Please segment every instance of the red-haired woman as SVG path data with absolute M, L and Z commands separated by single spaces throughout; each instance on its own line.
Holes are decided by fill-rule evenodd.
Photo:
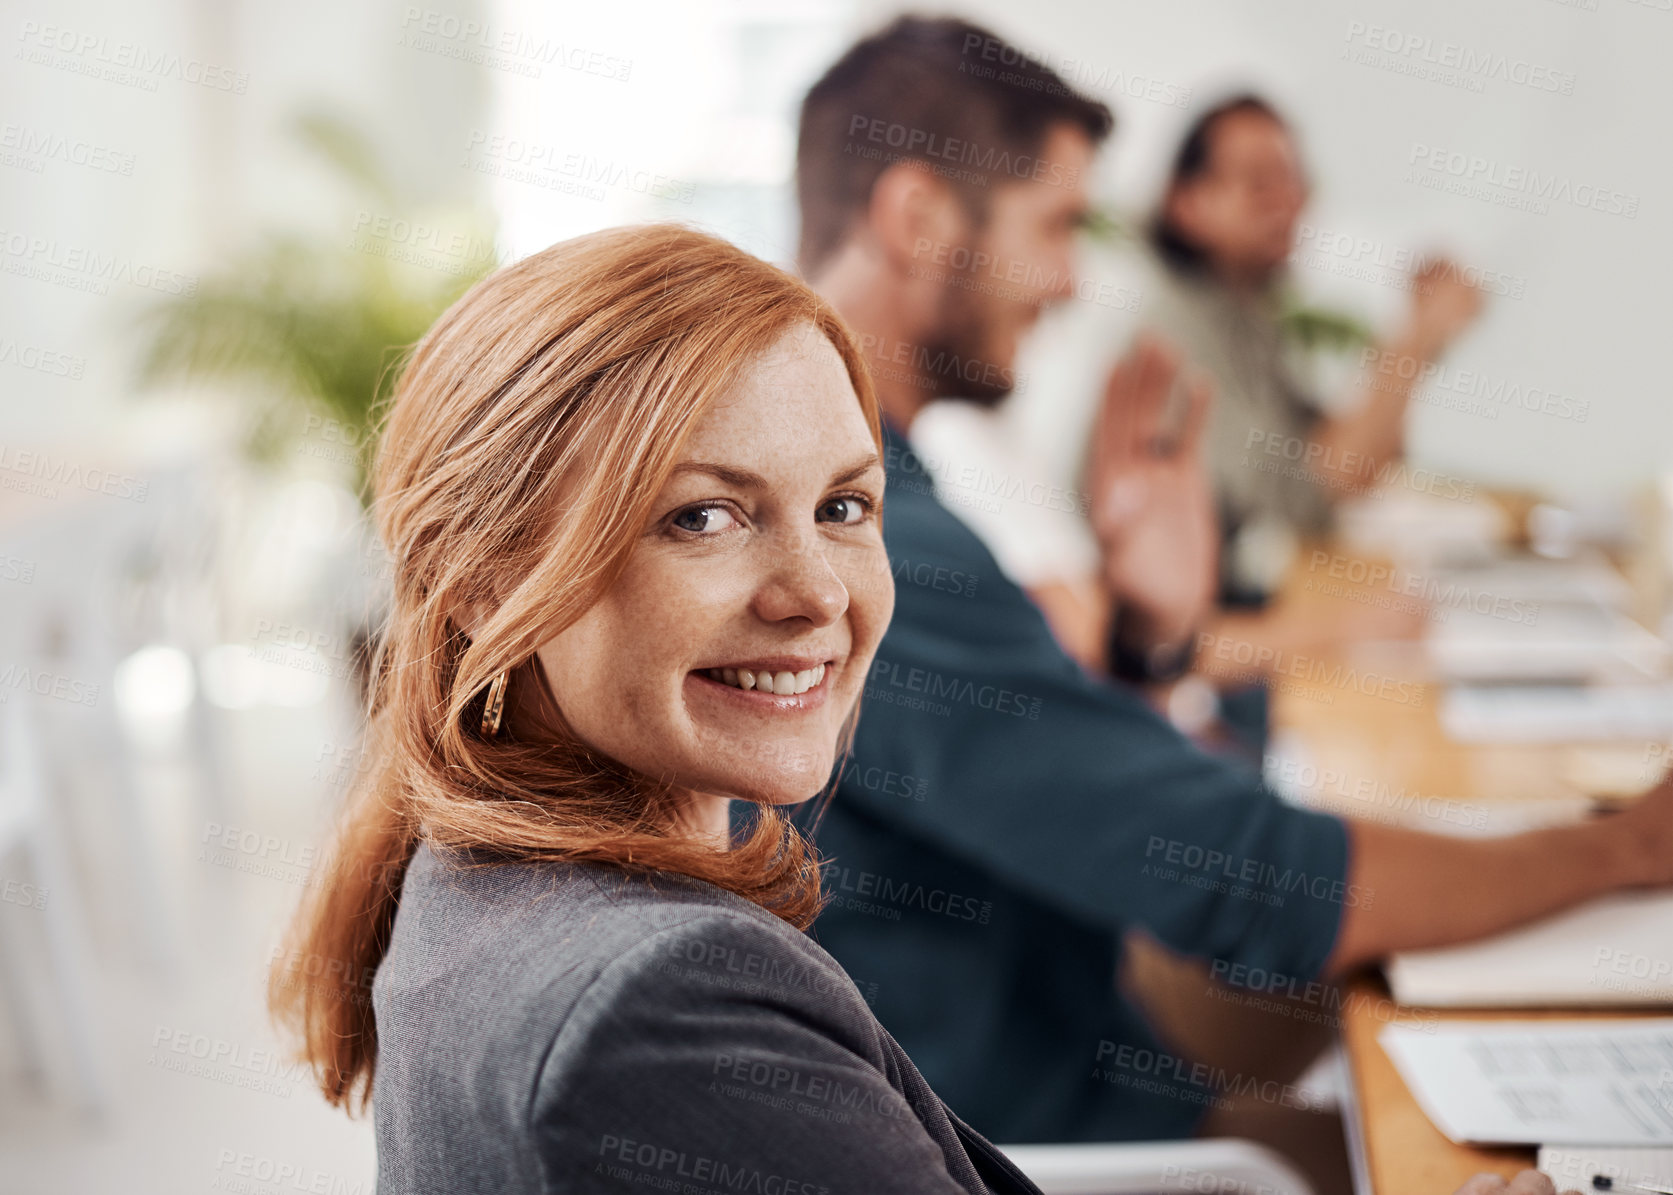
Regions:
M 802 283 L 716 239 L 672 226 L 600 232 L 560 244 L 495 273 L 460 300 L 417 346 L 390 409 L 375 472 L 375 518 L 394 561 L 393 604 L 374 668 L 369 774 L 347 810 L 325 882 L 306 906 L 271 981 L 273 1007 L 299 1031 L 330 1101 L 373 1101 L 381 1193 L 665 1190 L 793 1195 L 1033 1190 L 1025 1178 L 940 1103 L 835 962 L 802 933 L 820 906 L 814 851 L 779 811 L 826 788 L 894 602 L 880 526 L 884 480 L 878 410 L 855 344 L 831 310 Z M 733 800 L 753 807 L 747 831 L 729 828 Z

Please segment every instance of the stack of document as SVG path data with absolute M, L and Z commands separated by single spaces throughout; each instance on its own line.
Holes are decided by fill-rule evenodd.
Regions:
M 1673 738 L 1673 684 L 1503 684 L 1454 686 L 1444 695 L 1439 712 L 1442 727 L 1452 740 L 1462 742 L 1592 742 L 1665 740 Z
M 1603 555 L 1595 553 L 1573 559 L 1557 560 L 1534 556 L 1506 556 L 1468 566 L 1431 569 L 1422 588 L 1439 599 L 1443 611 L 1463 598 L 1465 604 L 1479 606 L 1485 594 L 1490 606 L 1514 601 L 1538 611 L 1549 605 L 1594 605 L 1624 612 L 1631 603 L 1632 591 L 1624 576 Z
M 1628 616 L 1632 591 L 1617 569 L 1599 554 L 1567 561 L 1508 556 L 1470 567 L 1441 570 L 1423 579 L 1423 593 L 1431 600 L 1437 621 L 1426 634 L 1425 653 L 1436 676 L 1450 685 L 1439 713 L 1448 736 L 1462 742 L 1587 742 L 1673 738 L 1673 652 L 1666 641 Z
M 1461 1144 L 1641 1146 L 1673 1146 L 1673 1018 L 1617 1021 L 1460 1022 L 1420 1027 L 1390 1025 L 1378 1038 L 1425 1114 L 1450 1139 Z
M 1430 664 L 1441 679 L 1460 682 L 1559 681 L 1574 683 L 1636 683 L 1660 677 L 1667 670 L 1668 654 L 1666 642 L 1624 614 L 1600 603 L 1544 605 L 1530 621 L 1516 621 L 1471 609 L 1448 610 L 1446 620 L 1432 627 L 1425 642 Z

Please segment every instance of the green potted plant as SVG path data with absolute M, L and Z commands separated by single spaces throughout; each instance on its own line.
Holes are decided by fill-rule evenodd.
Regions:
M 355 490 L 365 499 L 367 451 L 379 403 L 388 395 L 404 353 L 460 294 L 497 264 L 491 218 L 475 207 L 421 208 L 398 194 L 367 139 L 350 125 L 329 115 L 311 114 L 297 120 L 294 134 L 344 184 L 356 207 L 337 229 L 308 234 L 268 232 L 204 278 L 193 293 L 167 298 L 144 312 L 139 381 L 147 387 L 170 382 L 214 382 L 248 405 L 246 445 L 254 456 L 271 460 L 306 432 L 321 432 L 351 468 Z

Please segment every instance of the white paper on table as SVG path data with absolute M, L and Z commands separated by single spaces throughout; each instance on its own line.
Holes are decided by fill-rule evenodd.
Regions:
M 1459 1143 L 1486 1144 L 1638 1146 L 1673 1145 L 1673 1017 L 1636 1020 L 1452 1022 L 1432 1029 L 1390 1025 L 1378 1037 L 1425 1114 L 1450 1139 Z
M 1665 739 L 1673 735 L 1673 685 L 1662 683 L 1622 684 L 1518 684 L 1469 684 L 1448 686 L 1439 706 L 1439 718 L 1448 738 L 1458 742 L 1612 742 L 1637 739 Z
M 1512 599 L 1544 605 L 1597 605 L 1624 611 L 1630 606 L 1634 591 L 1624 576 L 1601 552 L 1594 551 L 1580 557 L 1559 560 L 1527 555 L 1500 556 L 1469 564 L 1442 566 L 1424 571 L 1420 590 L 1439 601 L 1443 609 L 1474 605 L 1485 595 L 1499 608 Z
M 1535 620 L 1518 622 L 1470 607 L 1447 611 L 1446 621 L 1428 626 L 1424 641 L 1429 664 L 1443 680 L 1463 682 L 1641 682 L 1663 676 L 1670 652 L 1665 641 L 1621 612 L 1599 604 L 1561 604 L 1540 609 Z
M 1539 1150 L 1537 1169 L 1552 1179 L 1558 1191 L 1593 1191 L 1593 1179 L 1601 1174 L 1611 1181 L 1610 1189 L 1618 1195 L 1634 1195 L 1633 1186 L 1641 1183 L 1664 1187 L 1673 1186 L 1673 1149 L 1617 1149 L 1582 1147 L 1543 1147 Z
M 1428 1007 L 1554 1007 L 1673 1004 L 1673 893 L 1653 890 L 1606 895 L 1524 927 L 1470 943 L 1396 954 L 1385 966 L 1393 997 L 1400 1003 Z

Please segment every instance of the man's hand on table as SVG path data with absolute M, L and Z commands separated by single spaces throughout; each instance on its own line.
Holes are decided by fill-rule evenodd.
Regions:
M 1669 779 L 1622 810 L 1573 825 L 1554 826 L 1501 837 L 1459 838 L 1382 825 L 1368 820 L 1349 820 L 1350 888 L 1356 886 L 1363 899 L 1345 904 L 1338 937 L 1326 969 L 1336 975 L 1402 950 L 1425 949 L 1482 938 L 1552 914 L 1598 896 L 1619 890 L 1673 885 L 1673 781 Z
M 1623 879 L 1626 885 L 1648 887 L 1673 885 L 1673 775 L 1628 805 L 1618 813 L 1607 815 L 1604 823 L 1615 835 L 1622 853 Z

